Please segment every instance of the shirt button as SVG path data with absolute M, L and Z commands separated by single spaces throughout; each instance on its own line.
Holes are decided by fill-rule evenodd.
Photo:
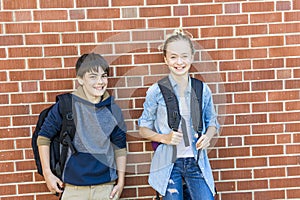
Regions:
M 195 138 L 198 138 L 198 134 L 196 132 L 194 135 Z

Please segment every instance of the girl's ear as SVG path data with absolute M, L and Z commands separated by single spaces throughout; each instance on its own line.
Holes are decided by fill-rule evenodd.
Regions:
M 164 56 L 164 60 L 165 64 L 169 65 L 168 64 L 166 57 L 167 56 Z

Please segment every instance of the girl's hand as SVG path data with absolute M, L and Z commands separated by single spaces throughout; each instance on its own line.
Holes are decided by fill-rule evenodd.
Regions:
M 183 133 L 174 131 L 172 131 L 168 134 L 162 134 L 162 143 L 164 143 L 170 145 L 178 145 L 181 141 L 183 137 Z
M 205 149 L 209 147 L 210 145 L 210 138 L 208 136 L 204 135 L 202 135 L 198 140 L 196 144 L 196 146 L 197 150 L 201 149 Z

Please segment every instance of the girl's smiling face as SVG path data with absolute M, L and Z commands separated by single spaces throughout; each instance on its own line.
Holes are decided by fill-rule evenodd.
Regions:
M 167 45 L 166 53 L 166 55 L 164 58 L 165 62 L 168 66 L 170 70 L 170 73 L 174 76 L 183 76 L 188 74 L 191 64 L 193 60 L 193 56 L 192 51 L 190 45 L 187 41 L 182 40 L 179 40 L 171 42 Z

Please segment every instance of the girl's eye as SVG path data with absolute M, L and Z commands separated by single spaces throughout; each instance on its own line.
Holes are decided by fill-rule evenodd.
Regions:
M 103 78 L 107 78 L 109 76 L 107 74 L 103 74 L 102 77 Z

